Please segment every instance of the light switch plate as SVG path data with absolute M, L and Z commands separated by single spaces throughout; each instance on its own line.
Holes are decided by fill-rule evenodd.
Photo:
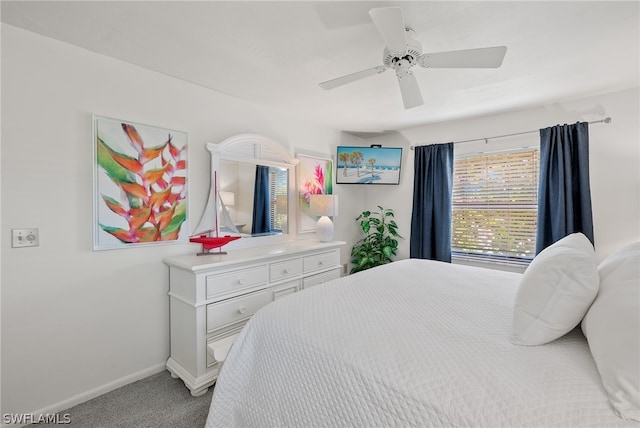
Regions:
M 28 229 L 12 229 L 12 247 L 16 248 L 27 247 L 35 247 L 39 246 L 39 228 L 30 228 Z

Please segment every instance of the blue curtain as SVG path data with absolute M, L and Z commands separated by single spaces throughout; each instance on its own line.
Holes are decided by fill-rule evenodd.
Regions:
M 410 258 L 429 259 L 450 262 L 451 258 L 452 187 L 453 183 L 453 143 L 431 145 L 414 147 L 414 189 L 410 244 Z
M 588 123 L 579 122 L 572 125 L 559 125 L 540 130 L 540 176 L 539 180 L 536 254 L 560 239 L 572 233 L 581 232 L 594 243 L 591 199 L 589 178 Z
M 270 233 L 270 221 L 269 178 L 269 166 L 256 165 L 256 169 L 254 191 L 254 196 L 253 213 L 251 235 Z

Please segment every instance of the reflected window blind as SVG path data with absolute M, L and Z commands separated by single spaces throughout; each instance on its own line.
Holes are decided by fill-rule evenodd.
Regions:
M 535 255 L 539 153 L 537 149 L 523 151 L 476 155 L 457 158 L 454 166 L 452 232 L 452 251 L 458 255 L 510 259 L 532 259 Z
M 286 221 L 286 202 L 284 209 L 278 205 L 283 199 L 286 201 L 288 185 L 288 175 L 287 171 L 271 167 L 269 176 L 270 210 L 270 230 L 282 230 L 283 221 Z

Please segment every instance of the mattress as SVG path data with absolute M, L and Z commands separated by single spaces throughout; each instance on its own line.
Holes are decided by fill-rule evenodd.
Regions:
M 422 260 L 410 259 L 399 261 L 338 279 L 291 295 L 265 306 L 253 316 L 234 344 L 223 366 L 215 388 L 206 427 L 390 427 L 394 426 L 439 427 L 620 427 L 638 425 L 615 416 L 610 406 L 584 336 L 578 329 L 549 344 L 533 347 L 517 346 L 510 343 L 513 301 L 521 274 Z

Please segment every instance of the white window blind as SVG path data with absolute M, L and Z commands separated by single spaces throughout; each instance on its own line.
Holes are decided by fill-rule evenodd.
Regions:
M 516 261 L 522 259 L 532 259 L 535 254 L 539 153 L 537 149 L 523 151 L 467 156 L 455 159 L 453 187 L 452 250 L 454 254 L 481 258 L 490 257 Z

